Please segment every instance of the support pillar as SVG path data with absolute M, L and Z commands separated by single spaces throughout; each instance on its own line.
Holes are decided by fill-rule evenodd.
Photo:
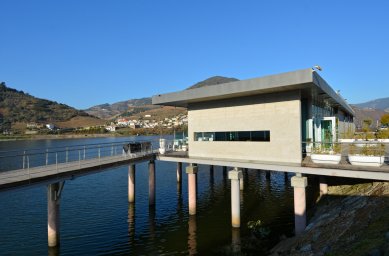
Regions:
M 149 204 L 150 206 L 154 206 L 155 204 L 155 164 L 154 160 L 150 160 L 149 165 Z
M 242 172 L 236 168 L 233 170 L 229 171 L 228 176 L 228 177 L 231 181 L 231 215 L 232 227 L 237 228 L 241 227 L 240 226 L 240 186 L 239 181 L 242 177 Z
M 50 247 L 54 247 L 59 246 L 60 240 L 60 199 L 61 193 L 64 183 L 65 182 L 59 182 L 48 185 L 47 189 L 48 195 L 48 246 Z
M 270 171 L 265 171 L 266 173 L 266 179 L 270 180 L 271 175 Z
M 307 177 L 302 177 L 301 174 L 297 174 L 297 175 L 292 177 L 291 180 L 291 184 L 294 188 L 294 202 L 295 224 L 295 235 L 299 235 L 305 230 L 306 226 L 306 195 L 305 188 L 308 186 Z
M 320 196 L 327 195 L 328 193 L 328 185 L 325 177 L 321 176 L 319 180 L 319 186 L 320 192 Z
M 135 166 L 136 165 L 132 164 L 130 166 L 129 164 L 128 175 L 128 202 L 130 203 L 134 203 L 135 201 Z
M 187 167 L 186 168 L 186 172 L 188 175 L 188 195 L 189 211 L 189 215 L 195 215 L 196 213 L 196 181 L 197 177 L 198 167 L 191 164 Z

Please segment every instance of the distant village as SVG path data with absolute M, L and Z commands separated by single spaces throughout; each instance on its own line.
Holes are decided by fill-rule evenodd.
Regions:
M 153 128 L 172 129 L 178 127 L 186 126 L 188 122 L 188 118 L 186 114 L 179 114 L 173 117 L 166 117 L 161 119 L 160 117 L 154 117 L 150 113 L 136 119 L 134 118 L 119 117 L 114 121 L 102 126 L 79 127 L 75 128 L 65 128 L 57 127 L 54 123 L 50 123 L 44 124 L 31 122 L 26 124 L 25 134 L 30 135 L 46 133 L 91 133 L 98 132 L 96 133 L 107 132 L 116 132 L 121 129 L 155 129 Z M 5 131 L 4 135 L 8 134 L 9 136 L 10 132 L 9 131 Z

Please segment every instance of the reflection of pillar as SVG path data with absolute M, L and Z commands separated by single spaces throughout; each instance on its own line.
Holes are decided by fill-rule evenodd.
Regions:
M 305 230 L 306 226 L 306 196 L 305 189 L 307 185 L 307 177 L 295 176 L 291 178 L 291 184 L 294 188 L 294 201 L 295 223 L 295 234 L 298 235 L 302 233 Z
M 60 240 L 60 195 L 63 185 L 63 183 L 58 182 L 56 183 L 50 184 L 47 189 L 48 195 L 48 246 L 50 247 L 54 247 L 59 246 Z
M 196 255 L 197 253 L 197 245 L 196 228 L 197 230 L 196 221 L 196 216 L 189 216 L 188 225 L 188 251 L 189 255 Z
M 131 203 L 130 203 L 128 207 L 129 207 L 128 210 L 128 230 L 130 241 L 132 243 L 135 238 L 135 204 Z
M 135 201 L 135 166 L 134 164 L 130 164 L 129 166 L 128 173 L 128 199 L 129 203 L 134 203 Z
M 54 247 L 48 247 L 48 256 L 59 256 L 60 254 L 60 247 L 58 246 Z
M 320 182 L 319 180 L 320 185 L 319 183 L 320 192 L 320 196 L 327 195 L 328 191 L 328 185 L 325 177 L 323 176 L 322 176 L 319 178 Z
M 242 176 L 239 180 L 240 184 L 240 190 L 242 190 L 243 192 L 244 188 L 244 175 L 242 171 Z M 241 171 L 243 169 L 239 168 L 238 167 L 238 171 Z
M 210 181 L 211 189 L 213 189 L 214 179 L 214 166 L 212 165 L 210 165 Z
M 241 252 L 241 246 L 240 229 L 238 228 L 232 228 L 232 244 L 231 242 L 232 249 L 232 253 L 233 255 L 242 253 Z
M 231 181 L 231 213 L 232 227 L 240 227 L 240 196 L 239 181 L 242 177 L 242 172 L 235 168 L 234 170 L 230 171 L 229 170 L 228 176 Z
M 265 171 L 266 175 L 266 179 L 270 180 L 271 175 L 270 171 Z
M 182 205 L 182 185 L 181 183 L 177 183 L 177 212 L 180 213 L 181 213 Z
M 155 221 L 155 206 L 149 206 L 149 236 L 153 242 L 154 238 L 155 240 L 155 226 L 156 228 Z
M 198 169 L 198 167 L 192 164 L 187 167 L 186 168 L 186 172 L 188 175 L 188 196 L 189 210 L 189 214 L 191 215 L 195 215 L 196 213 L 196 180 Z
M 155 205 L 155 182 L 156 184 L 155 177 L 155 164 L 154 160 L 150 160 L 149 165 L 149 205 Z
M 176 169 L 177 175 L 177 182 L 180 183 L 181 183 L 182 179 L 182 164 L 181 162 L 177 162 L 177 171 Z

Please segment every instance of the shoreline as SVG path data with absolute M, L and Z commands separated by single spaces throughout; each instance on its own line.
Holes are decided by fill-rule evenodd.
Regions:
M 13 138 L 5 138 L 7 137 L 0 138 L 0 142 L 10 141 L 25 140 L 37 140 L 58 139 L 72 139 L 93 138 L 98 138 L 119 137 L 136 137 L 137 135 L 130 135 L 110 134 L 64 134 L 62 135 L 44 135 L 22 136 L 16 136 Z M 154 135 L 138 135 L 140 136 L 156 136 Z M 164 136 L 167 134 L 163 134 Z

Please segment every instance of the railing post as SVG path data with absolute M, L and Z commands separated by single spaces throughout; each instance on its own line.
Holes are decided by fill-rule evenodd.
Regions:
M 26 151 L 24 151 L 23 154 L 23 169 L 25 169 L 25 155 Z
M 66 147 L 66 164 L 68 161 L 68 147 Z
M 83 158 L 85 161 L 86 153 L 86 147 L 84 146 Z
M 81 151 L 79 150 L 78 149 L 79 153 L 79 168 L 81 168 Z
M 114 147 L 112 143 L 111 148 L 111 156 L 113 156 L 113 149 Z
M 98 158 L 100 162 L 100 144 L 98 147 Z
M 56 171 L 58 174 L 58 152 L 56 152 Z
M 27 154 L 27 166 L 29 178 L 30 180 L 31 178 L 29 166 L 29 157 Z
M 46 165 L 48 165 L 48 149 L 46 149 Z

